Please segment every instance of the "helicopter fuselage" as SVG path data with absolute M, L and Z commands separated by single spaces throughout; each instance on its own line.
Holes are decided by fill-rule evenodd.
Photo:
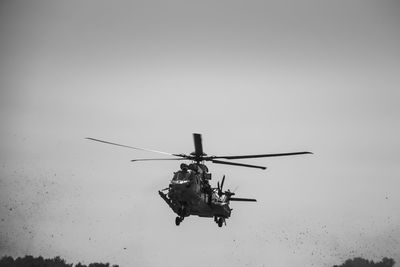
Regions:
M 221 198 L 218 195 L 210 186 L 207 178 L 212 176 L 208 173 L 206 173 L 201 164 L 191 164 L 192 169 L 188 170 L 184 168 L 174 173 L 173 178 L 170 183 L 166 194 L 160 191 L 160 196 L 163 198 L 176 214 L 182 217 L 187 217 L 191 215 L 196 215 L 202 217 L 208 217 L 221 218 L 225 219 L 230 217 L 231 211 L 229 204 L 225 197 Z

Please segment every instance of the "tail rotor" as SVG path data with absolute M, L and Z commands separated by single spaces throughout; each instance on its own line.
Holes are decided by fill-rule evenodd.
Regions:
M 217 193 L 219 197 L 222 197 L 224 194 L 226 197 L 226 202 L 235 201 L 255 202 L 258 201 L 255 199 L 245 198 L 241 198 L 231 197 L 235 195 L 235 191 L 237 190 L 237 186 L 233 192 L 232 193 L 229 189 L 225 191 L 223 191 L 223 187 L 225 180 L 225 175 L 224 175 L 221 181 L 221 184 L 218 180 L 217 185 Z

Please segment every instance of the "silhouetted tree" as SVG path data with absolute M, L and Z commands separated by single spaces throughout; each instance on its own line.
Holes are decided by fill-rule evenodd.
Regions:
M 14 259 L 12 257 L 8 256 L 4 256 L 1 260 L 0 258 L 0 266 L 3 267 L 13 267 L 14 265 L 13 266 L 14 262 Z
M 104 264 L 102 263 L 92 263 L 87 266 L 89 267 L 109 267 L 109 263 Z
M 342 265 L 336 265 L 333 267 L 393 267 L 395 263 L 396 262 L 392 259 L 386 258 L 386 257 L 382 259 L 382 261 L 376 263 L 371 260 L 371 261 L 358 257 L 357 258 L 351 259 L 346 260 Z
M 0 259 L 0 267 L 72 267 L 74 264 L 69 264 L 63 259 L 58 256 L 52 259 L 44 259 L 40 256 L 35 258 L 35 257 L 28 255 L 23 258 L 19 257 L 14 260 L 11 256 L 5 256 Z M 80 262 L 74 266 L 77 267 L 110 267 L 110 263 L 91 263 L 87 266 L 80 263 Z M 111 267 L 118 267 L 118 265 L 114 265 Z

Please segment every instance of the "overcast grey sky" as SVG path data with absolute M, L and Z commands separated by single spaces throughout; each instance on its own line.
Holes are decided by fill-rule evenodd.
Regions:
M 0 169 L 0 255 L 21 256 L 27 254 L 49 257 L 60 256 L 73 263 L 100 261 L 129 266 L 332 266 L 356 255 L 379 261 L 384 255 L 400 262 L 400 155 L 400 89 L 400 3 L 395 1 L 35 1 L 0 1 Z M 174 223 L 174 214 L 158 195 L 156 190 L 165 188 L 178 166 L 177 162 L 129 163 L 130 158 L 159 156 L 86 141 L 87 136 L 168 152 L 189 153 L 193 151 L 192 132 L 202 133 L 204 150 L 209 154 L 269 153 L 310 150 L 316 155 L 269 159 L 256 159 L 248 162 L 269 166 L 266 171 L 219 165 L 209 165 L 215 183 L 226 173 L 226 188 L 238 187 L 237 196 L 258 198 L 258 203 L 232 203 L 234 211 L 225 228 L 219 229 L 211 219 L 189 217 L 177 228 Z

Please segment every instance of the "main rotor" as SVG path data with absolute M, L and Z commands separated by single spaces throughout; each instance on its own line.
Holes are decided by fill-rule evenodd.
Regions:
M 130 162 L 145 161 L 175 160 L 190 160 L 198 163 L 202 162 L 207 161 L 217 164 L 221 164 L 237 166 L 245 167 L 262 169 L 266 169 L 266 167 L 262 166 L 246 164 L 232 161 L 230 160 L 242 159 L 257 158 L 274 157 L 287 156 L 307 154 L 312 154 L 314 153 L 305 151 L 301 152 L 293 152 L 285 153 L 265 154 L 245 155 L 223 156 L 209 156 L 205 154 L 203 150 L 201 134 L 195 133 L 193 135 L 195 151 L 189 154 L 177 154 L 165 152 L 161 151 L 130 146 L 120 144 L 106 141 L 89 137 L 85 139 L 108 144 L 128 148 L 138 150 L 147 151 L 155 153 L 173 156 L 173 158 L 160 158 L 138 159 L 134 159 Z M 219 159 L 226 159 L 223 161 Z

